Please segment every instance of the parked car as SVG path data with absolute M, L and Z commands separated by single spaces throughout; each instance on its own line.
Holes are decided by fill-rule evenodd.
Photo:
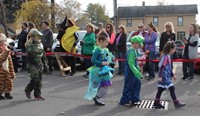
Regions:
M 200 62 L 195 62 L 194 66 L 195 72 L 200 73 Z M 198 52 L 197 59 L 199 59 L 200 59 L 200 40 L 199 38 L 198 45 Z M 199 61 L 200 61 L 200 60 L 199 60 Z
M 182 58 L 183 51 L 185 47 L 184 43 L 180 40 L 176 40 L 175 42 L 176 46 L 175 50 L 176 58 Z

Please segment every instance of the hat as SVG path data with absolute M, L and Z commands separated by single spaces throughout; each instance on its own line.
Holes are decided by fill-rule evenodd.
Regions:
M 7 37 L 2 33 L 0 33 L 0 42 L 5 41 L 7 41 Z
M 29 33 L 29 35 L 34 36 L 42 36 L 43 34 L 39 31 L 36 29 L 32 29 Z
M 72 23 L 74 26 L 75 24 L 75 23 L 74 19 L 70 18 L 68 18 L 68 21 Z
M 145 24 L 141 23 L 137 26 L 139 27 L 143 27 L 144 25 Z
M 133 36 L 131 39 L 131 43 L 135 43 L 136 42 L 140 44 L 142 46 L 143 46 L 144 38 L 141 36 Z

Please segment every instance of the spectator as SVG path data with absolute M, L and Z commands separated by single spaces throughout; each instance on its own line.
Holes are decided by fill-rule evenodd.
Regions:
M 108 46 L 109 51 L 115 56 L 116 48 L 116 40 L 115 42 L 116 34 L 115 33 L 113 24 L 110 23 L 106 25 L 106 31 L 109 36 L 110 39 L 107 48 Z
M 80 41 L 80 42 L 82 46 L 81 54 L 88 56 L 92 56 L 94 48 L 95 48 L 95 44 L 96 40 L 95 38 L 94 29 L 92 25 L 90 24 L 89 23 L 86 27 L 87 32 L 84 37 L 82 41 Z M 91 59 L 84 59 L 85 63 L 85 65 L 86 69 L 87 69 L 92 66 L 92 64 Z M 84 75 L 83 76 L 87 78 L 89 74 L 88 70 L 87 73 Z
M 116 56 L 116 48 L 117 50 L 116 45 L 116 40 L 115 42 L 116 34 L 115 33 L 113 24 L 110 23 L 106 25 L 106 32 L 109 36 L 110 39 L 109 40 L 108 46 L 107 46 L 109 51 L 115 56 Z M 114 68 L 114 63 L 110 66 L 113 68 Z
M 97 39 L 97 36 L 103 32 L 106 32 L 104 28 L 102 27 L 104 26 L 102 22 L 99 22 L 98 25 L 98 29 L 95 30 L 95 34 Z
M 14 48 L 15 44 L 16 43 L 12 42 L 8 44 L 10 45 L 8 46 L 11 52 L 10 55 L 11 55 L 13 64 L 14 70 L 17 74 L 18 71 L 18 61 L 16 55 L 17 52 L 15 46 Z
M 146 35 L 145 36 L 145 43 L 144 41 L 145 45 L 145 51 L 148 55 L 148 60 L 153 60 L 155 57 L 155 53 L 156 49 L 155 45 L 157 37 L 157 31 L 155 27 L 151 21 L 150 25 L 149 23 L 147 28 L 148 30 L 148 31 Z M 147 66 L 148 66 L 147 70 L 148 68 L 149 78 L 147 79 L 154 79 L 155 77 L 155 66 L 154 62 L 148 62 Z
M 136 36 L 136 35 L 140 36 L 145 37 L 145 36 L 147 32 L 145 31 L 145 27 L 143 23 L 140 23 L 138 26 L 138 31 L 135 31 L 132 35 L 132 36 Z
M 43 32 L 42 30 L 43 35 L 41 39 L 41 41 L 43 45 L 45 52 L 51 52 L 51 50 L 53 43 L 53 33 L 51 29 L 49 27 L 49 23 L 45 21 L 46 22 L 42 22 L 42 26 Z M 53 69 L 52 64 L 52 56 L 47 56 L 49 69 L 48 69 L 47 73 L 52 73 Z
M 197 33 L 197 26 L 195 24 L 191 24 L 189 27 L 189 33 L 185 38 L 183 41 L 184 41 L 185 45 L 184 51 L 183 54 L 183 59 L 196 59 L 197 56 L 198 42 L 199 37 Z M 189 79 L 193 79 L 194 73 L 194 62 L 183 62 L 183 75 L 182 79 L 185 80 Z
M 75 21 L 69 18 L 68 17 L 67 24 L 68 28 L 66 30 L 64 35 L 62 36 L 61 43 L 64 49 L 68 52 L 72 53 L 76 53 L 76 47 L 75 47 L 77 44 L 78 40 L 78 36 L 76 35 L 76 31 L 80 30 L 78 29 L 80 28 L 75 25 Z M 67 61 L 69 62 L 67 62 L 71 67 L 71 71 L 70 76 L 73 76 L 75 73 L 76 68 L 76 64 L 74 56 L 68 56 Z
M 18 37 L 18 41 L 19 39 L 18 44 L 18 48 L 21 49 L 22 54 L 23 53 L 26 53 L 25 44 L 27 40 L 28 28 L 28 24 L 26 23 L 22 23 L 22 30 L 19 36 Z M 26 65 L 26 56 L 22 56 L 22 69 L 19 71 L 26 71 L 27 70 Z
M 36 29 L 36 27 L 34 23 L 32 22 L 28 22 L 28 33 L 29 35 L 29 33 L 32 29 Z M 28 41 L 30 37 L 28 36 L 27 37 L 27 41 Z
M 120 25 L 118 29 L 119 29 L 119 32 L 116 37 L 117 54 L 117 58 L 121 59 L 125 59 L 126 49 L 127 51 L 126 45 L 126 41 L 127 39 L 126 34 L 126 30 L 124 26 L 122 25 Z M 124 71 L 125 61 L 118 61 L 119 63 L 119 69 L 117 75 L 123 75 L 124 73 Z

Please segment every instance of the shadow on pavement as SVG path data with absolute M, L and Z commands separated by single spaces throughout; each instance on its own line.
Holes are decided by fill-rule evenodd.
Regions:
M 0 109 L 4 109 L 17 106 L 18 105 L 31 102 L 34 102 L 36 100 L 20 100 L 18 101 L 13 101 L 6 105 L 0 106 Z

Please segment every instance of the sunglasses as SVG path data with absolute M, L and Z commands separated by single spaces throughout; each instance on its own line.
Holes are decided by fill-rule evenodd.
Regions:
M 123 28 L 119 28 L 117 29 L 121 29 Z
M 165 27 L 169 27 L 171 26 L 167 26 Z
M 110 28 L 110 26 L 105 27 L 108 28 Z
M 137 27 L 140 28 L 144 28 L 142 27 Z

